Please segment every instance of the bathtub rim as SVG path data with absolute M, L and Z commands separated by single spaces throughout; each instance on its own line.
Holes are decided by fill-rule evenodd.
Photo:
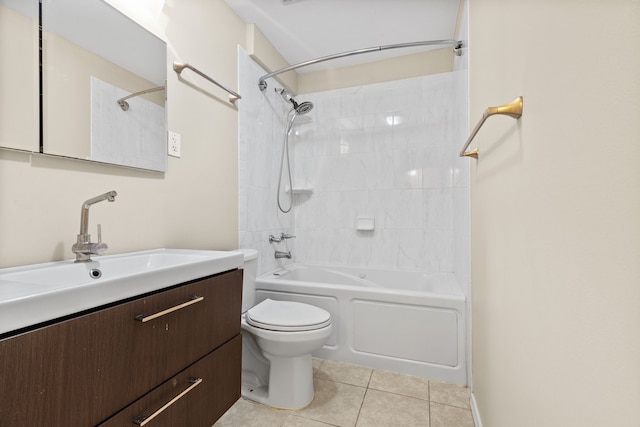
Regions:
M 466 298 L 461 286 L 454 273 L 446 272 L 426 272 L 418 270 L 403 270 L 387 268 L 365 267 L 335 266 L 320 264 L 316 264 L 300 263 L 294 262 L 265 273 L 259 274 L 256 279 L 256 283 L 285 284 L 299 284 L 302 286 L 312 286 L 305 284 L 310 284 L 324 290 L 329 289 L 333 289 L 337 286 L 345 291 L 350 290 L 357 292 L 371 292 L 380 293 L 388 295 L 395 295 L 399 294 L 417 297 L 425 297 L 430 296 L 437 298 L 466 303 Z M 400 288 L 386 288 L 382 286 L 367 286 L 371 281 L 346 273 L 334 270 L 332 268 L 358 269 L 376 271 L 387 271 L 407 273 L 424 274 L 435 277 L 446 277 L 452 282 L 448 285 L 451 291 L 450 293 L 442 293 L 429 291 Z M 286 279 L 286 276 L 280 276 L 277 272 L 297 270 L 305 268 L 315 268 L 324 269 L 337 274 L 347 276 L 361 285 L 346 285 L 321 282 Z

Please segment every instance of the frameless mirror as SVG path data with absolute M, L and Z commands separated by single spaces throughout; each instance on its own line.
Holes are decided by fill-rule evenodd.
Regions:
M 0 0 L 0 147 L 31 151 L 39 151 L 39 58 L 38 54 L 39 34 L 39 28 L 38 0 Z
M 166 43 L 102 0 L 42 0 L 42 143 L 40 151 L 44 153 L 158 171 L 166 171 Z

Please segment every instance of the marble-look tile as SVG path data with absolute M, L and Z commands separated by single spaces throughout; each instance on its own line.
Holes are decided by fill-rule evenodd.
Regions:
M 369 389 L 366 394 L 358 419 L 356 427 L 385 427 L 396 426 L 429 427 L 429 402 L 420 399 Z
M 364 387 L 367 387 L 372 374 L 372 369 L 330 360 L 324 360 L 323 364 L 315 376 L 316 378 Z
M 430 411 L 431 427 L 475 427 L 471 410 L 431 402 L 430 407 Z
M 310 405 L 302 409 L 295 411 L 295 415 L 305 418 L 326 423 L 337 426 L 346 427 L 354 427 L 364 396 L 366 388 L 319 379 L 315 379 L 314 384 L 315 394 L 314 399 Z
M 283 425 L 289 416 L 289 411 L 275 409 L 241 398 L 214 424 L 214 427 L 273 427 Z
M 453 384 L 435 381 L 430 381 L 430 401 L 466 409 L 470 409 L 470 396 L 468 387 Z
M 429 400 L 429 380 L 424 378 L 417 377 L 389 371 L 374 370 L 369 384 L 369 388 L 403 395 L 417 398 L 425 400 Z
M 423 190 L 424 204 L 424 211 L 425 215 L 424 220 L 425 227 L 430 230 L 441 229 L 449 230 L 453 228 L 453 190 L 449 188 L 443 188 L 439 189 L 427 189 Z

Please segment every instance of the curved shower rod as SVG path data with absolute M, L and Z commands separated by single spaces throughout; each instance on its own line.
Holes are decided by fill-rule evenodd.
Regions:
M 461 40 L 446 39 L 442 40 L 421 41 L 406 43 L 394 44 L 367 48 L 350 51 L 326 56 L 310 60 L 289 66 L 275 71 L 260 77 L 258 84 L 261 91 L 266 90 L 267 86 L 266 79 L 273 77 L 277 75 L 303 67 L 330 60 L 366 53 L 398 48 L 437 45 L 453 45 L 454 53 L 459 56 L 461 53 L 460 49 L 464 48 L 464 44 Z

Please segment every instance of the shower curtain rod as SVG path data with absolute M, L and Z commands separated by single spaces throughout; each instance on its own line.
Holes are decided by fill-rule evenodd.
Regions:
M 421 41 L 372 47 L 345 52 L 322 57 L 310 60 L 289 66 L 275 71 L 260 77 L 258 84 L 261 91 L 266 90 L 267 86 L 266 79 L 273 77 L 277 75 L 303 67 L 330 60 L 366 53 L 398 48 L 412 47 L 434 45 L 453 45 L 454 53 L 459 56 L 461 53 L 460 49 L 464 47 L 463 41 L 449 39 L 443 40 Z

